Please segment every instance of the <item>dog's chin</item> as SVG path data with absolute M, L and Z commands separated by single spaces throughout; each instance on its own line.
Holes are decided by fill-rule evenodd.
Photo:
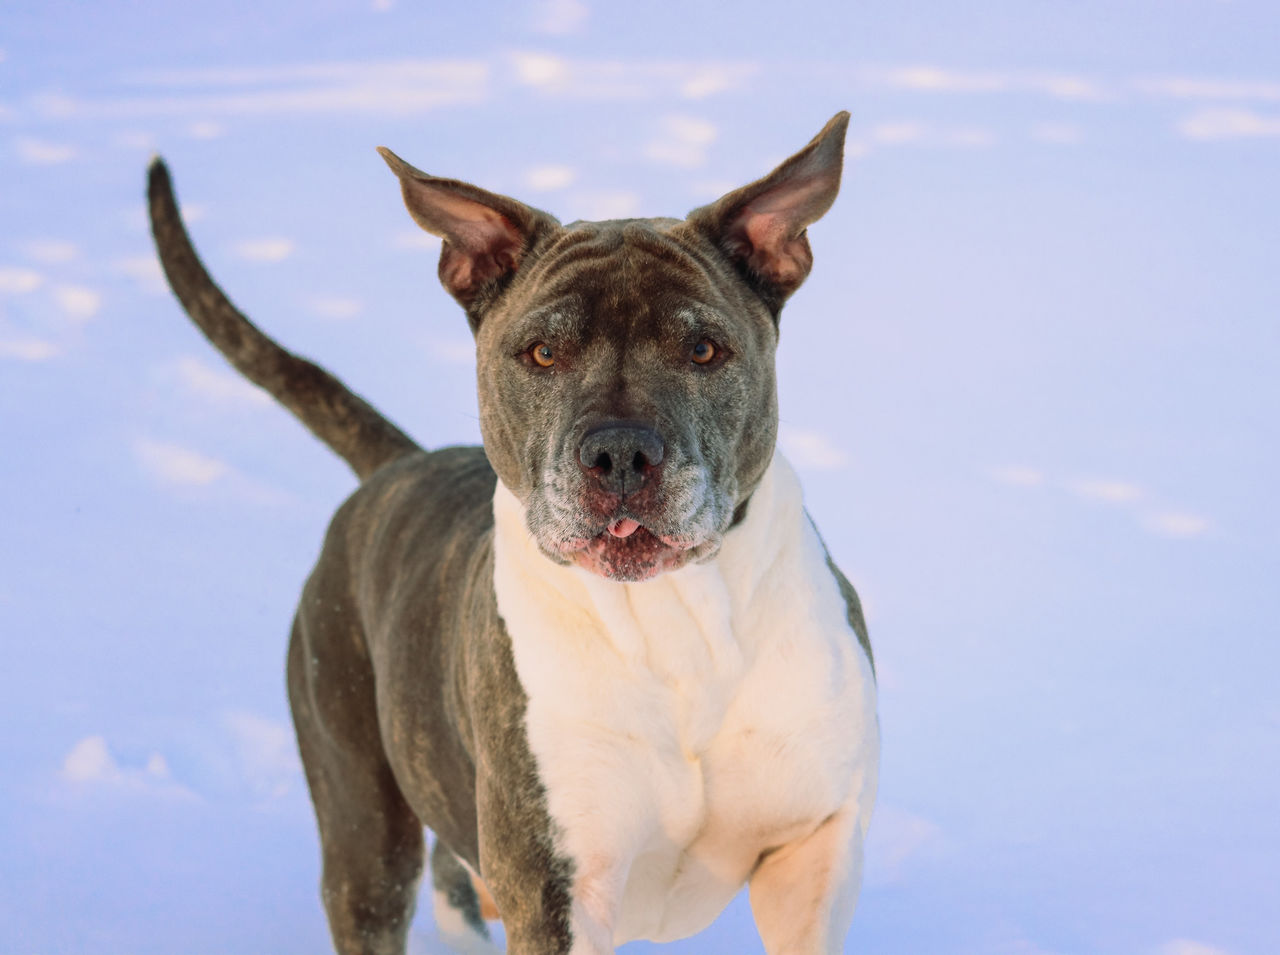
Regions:
M 662 573 L 678 569 L 688 562 L 690 551 L 667 543 L 644 527 L 640 527 L 626 537 L 616 537 L 607 530 L 589 541 L 584 548 L 572 552 L 569 556 L 574 564 L 594 574 L 619 582 L 638 582 L 650 579 Z
M 640 525 L 626 536 L 618 536 L 607 529 L 592 537 L 563 542 L 552 548 L 542 547 L 544 551 L 557 562 L 574 565 L 603 578 L 622 583 L 642 582 L 714 555 L 719 549 L 719 539 L 697 542 L 661 536 Z

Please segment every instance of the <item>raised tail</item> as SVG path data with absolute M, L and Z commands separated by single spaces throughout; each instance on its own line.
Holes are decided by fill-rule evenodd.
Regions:
M 178 210 L 167 167 L 158 156 L 150 164 L 148 187 L 150 220 L 159 257 L 170 286 L 191 319 L 240 373 L 275 397 L 315 435 L 343 458 L 362 480 L 391 460 L 420 448 L 416 443 L 377 411 L 321 367 L 286 350 L 262 332 L 237 310 L 208 274 L 195 251 Z

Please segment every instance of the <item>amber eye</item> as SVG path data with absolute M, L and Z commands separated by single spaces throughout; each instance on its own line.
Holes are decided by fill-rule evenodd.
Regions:
M 705 365 L 711 362 L 715 357 L 717 353 L 717 348 L 710 342 L 705 340 L 698 343 L 692 350 L 692 361 L 697 364 L 701 365 Z
M 552 349 L 548 344 L 539 342 L 530 349 L 529 353 L 535 363 L 541 367 L 547 368 L 554 365 L 554 355 Z

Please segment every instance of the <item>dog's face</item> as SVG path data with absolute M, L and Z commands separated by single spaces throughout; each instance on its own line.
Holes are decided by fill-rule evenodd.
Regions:
M 756 485 L 772 453 L 777 423 L 773 366 L 777 330 L 769 310 L 722 261 L 708 241 L 678 221 L 637 220 L 630 222 L 584 223 L 559 230 L 500 304 L 480 322 L 478 356 L 481 420 L 487 452 L 501 478 L 526 505 L 529 527 L 546 555 L 618 580 L 639 580 L 715 553 L 740 499 Z
M 618 581 L 639 581 L 713 555 L 773 457 L 777 418 L 774 359 L 781 305 L 807 274 L 812 259 L 803 230 L 829 208 L 838 189 L 846 114 L 837 115 L 809 145 L 768 176 L 690 214 L 687 220 L 647 219 L 561 224 L 545 213 L 463 183 L 429 177 L 382 151 L 401 181 L 408 210 L 425 229 L 443 238 L 440 279 L 465 308 L 477 339 L 480 416 L 486 452 L 501 481 L 525 504 L 529 529 L 546 556 Z

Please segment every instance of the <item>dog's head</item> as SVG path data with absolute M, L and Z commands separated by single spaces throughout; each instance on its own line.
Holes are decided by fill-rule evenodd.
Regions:
M 804 148 L 767 176 L 691 213 L 686 219 L 638 219 L 562 224 L 544 212 L 459 181 L 432 177 L 380 149 L 400 181 L 408 210 L 421 227 L 443 239 L 439 276 L 446 289 L 463 305 L 477 340 L 480 418 L 486 452 L 501 481 L 524 503 L 530 531 L 547 557 L 620 581 L 638 581 L 714 555 L 772 459 L 777 421 L 774 358 L 781 305 L 808 275 L 812 258 L 804 230 L 828 210 L 838 191 L 848 113 L 840 113 Z

